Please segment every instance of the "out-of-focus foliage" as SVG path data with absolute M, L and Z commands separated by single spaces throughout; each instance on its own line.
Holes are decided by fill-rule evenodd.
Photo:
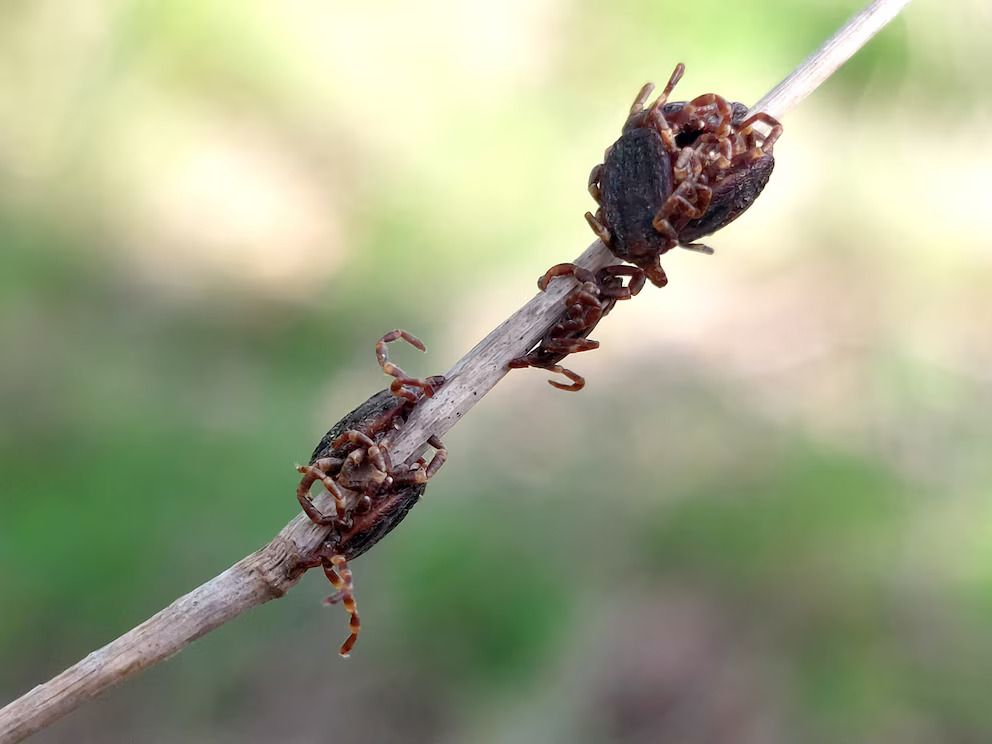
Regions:
M 573 359 L 590 384 L 577 396 L 552 391 L 540 371 L 515 372 L 448 437 L 451 459 L 406 524 L 354 567 L 364 631 L 352 660 L 336 658 L 346 618 L 318 606 L 326 585 L 318 576 L 41 734 L 38 741 L 369 741 L 978 742 L 992 738 L 992 457 L 992 245 L 988 3 L 970 0 L 953 7 L 918 3 L 785 121 L 776 174 L 754 210 L 713 239 L 718 256 L 671 255 L 669 287 L 620 306 L 597 333 L 602 349 Z M 371 344 L 385 330 L 401 325 L 427 340 L 430 354 L 403 362 L 420 373 L 439 372 L 533 293 L 536 276 L 588 245 L 586 176 L 617 131 L 637 87 L 686 62 L 682 96 L 713 90 L 753 102 L 856 10 L 833 3 L 471 1 L 345 3 L 124 0 L 5 2 L 0 14 L 0 688 L 4 700 L 47 678 L 264 542 L 296 511 L 293 466 L 339 415 L 383 385 Z

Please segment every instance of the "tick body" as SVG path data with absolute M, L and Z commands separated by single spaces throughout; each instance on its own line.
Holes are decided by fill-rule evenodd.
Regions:
M 586 218 L 595 233 L 617 258 L 637 265 L 656 286 L 664 286 L 668 280 L 658 258 L 677 245 L 710 254 L 713 250 L 694 241 L 729 224 L 752 205 L 766 184 L 774 166 L 773 147 L 783 128 L 768 114 L 748 115 L 744 105 L 730 102 L 717 94 L 704 94 L 686 102 L 666 101 L 685 70 L 679 63 L 661 94 L 650 106 L 644 106 L 654 86 L 646 84 L 635 99 L 619 139 L 605 153 L 604 162 L 590 172 L 589 191 L 600 206 L 596 214 L 586 213 Z M 766 135 L 759 134 L 753 126 L 759 122 L 770 128 Z
M 670 240 L 659 232 L 652 222 L 668 201 L 674 188 L 671 160 L 660 134 L 653 128 L 639 127 L 623 135 L 611 148 L 599 173 L 599 188 L 603 213 L 603 223 L 610 233 L 610 248 L 617 258 L 639 265 L 651 265 L 655 257 L 669 249 Z
M 709 254 L 713 250 L 697 241 L 732 222 L 752 205 L 767 183 L 774 166 L 773 147 L 783 128 L 770 114 L 749 114 L 746 106 L 713 93 L 700 95 L 690 101 L 668 102 L 668 98 L 685 70 L 679 63 L 658 98 L 646 106 L 654 85 L 644 85 L 633 102 L 619 138 L 605 151 L 603 163 L 591 169 L 588 190 L 599 206 L 596 213 L 584 214 L 591 229 L 618 259 L 634 264 L 609 266 L 593 274 L 572 264 L 555 265 L 537 283 L 543 291 L 554 277 L 572 276 L 581 284 L 566 298 L 561 316 L 535 349 L 509 363 L 510 367 L 537 366 L 564 374 L 573 384 L 550 383 L 564 390 L 580 390 L 585 381 L 559 364 L 568 354 L 599 347 L 586 336 L 619 300 L 635 296 L 647 279 L 662 288 L 668 280 L 659 257 L 677 246 Z M 769 128 L 763 135 L 754 128 L 758 122 Z M 627 287 L 622 286 L 621 276 L 629 277 Z
M 353 590 L 352 576 L 348 561 L 366 552 L 400 523 L 423 495 L 427 482 L 446 461 L 446 449 L 438 437 L 432 435 L 426 442 L 436 450 L 430 463 L 421 457 L 410 466 L 392 466 L 385 439 L 401 427 L 420 400 L 433 394 L 444 382 L 444 377 L 412 378 L 389 360 L 386 346 L 389 342 L 401 339 L 423 351 L 423 343 L 406 332 L 398 329 L 383 336 L 376 345 L 377 359 L 384 372 L 394 378 L 390 388 L 378 392 L 338 421 L 318 442 L 307 465 L 296 467 L 302 478 L 297 488 L 297 500 L 312 522 L 330 528 L 321 546 L 301 562 L 301 568 L 321 567 L 336 591 L 326 602 L 333 604 L 341 602 L 349 614 L 351 633 L 340 649 L 341 656 L 348 656 L 357 639 L 360 626 Z M 310 496 L 312 485 L 320 482 L 334 500 L 334 513 L 325 514 L 317 508 Z
M 762 154 L 742 167 L 725 174 L 712 189 L 712 195 L 708 209 L 701 218 L 689 221 L 679 231 L 679 240 L 690 244 L 721 229 L 732 222 L 751 206 L 761 193 L 770 178 L 774 165 L 774 157 L 770 154 Z
M 387 433 L 404 422 L 406 414 L 406 405 L 398 400 L 387 388 L 375 394 L 335 424 L 318 443 L 307 465 L 297 469 L 304 475 L 297 492 L 301 505 L 313 522 L 325 526 L 332 526 L 343 546 L 343 535 L 352 533 L 355 527 L 368 529 L 368 519 L 357 519 L 370 513 L 380 502 L 405 489 L 393 488 L 395 471 L 387 467 L 388 453 L 380 444 Z M 309 497 L 310 486 L 319 480 L 335 498 L 336 510 L 333 515 L 325 515 L 318 511 Z M 362 494 L 354 504 L 347 503 L 342 488 Z M 365 551 L 356 552 L 341 548 L 347 558 L 352 558 Z M 351 431 L 364 436 L 351 436 Z
M 509 368 L 538 367 L 560 374 L 570 380 L 567 384 L 549 379 L 549 384 L 561 390 L 576 392 L 585 386 L 584 378 L 559 364 L 569 354 L 598 348 L 600 343 L 587 336 L 613 308 L 618 300 L 630 299 L 640 291 L 644 283 L 644 273 L 631 266 L 608 266 L 595 274 L 570 262 L 552 267 L 537 283 L 543 291 L 555 277 L 572 276 L 580 283 L 564 300 L 565 310 L 557 321 L 546 333 L 536 347 L 527 354 L 509 361 Z M 622 283 L 624 275 L 630 279 L 627 287 Z

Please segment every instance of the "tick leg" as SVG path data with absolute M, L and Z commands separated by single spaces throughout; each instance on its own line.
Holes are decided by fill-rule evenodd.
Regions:
M 425 483 L 436 474 L 446 461 L 448 452 L 439 437 L 432 435 L 427 441 L 436 451 L 429 465 L 424 466 L 424 461 L 420 460 L 417 466 L 405 473 L 394 473 L 394 483 L 401 484 L 409 483 L 420 484 Z
M 366 433 L 356 430 L 347 430 L 332 441 L 332 448 L 337 449 L 345 446 L 348 444 L 358 444 L 365 448 L 369 460 L 375 468 L 385 471 L 386 467 L 381 452 L 378 446 Z
M 645 282 L 645 276 L 644 271 L 637 267 L 621 264 L 603 267 L 596 275 L 597 282 L 601 296 L 620 300 L 629 299 L 637 295 L 643 287 Z M 610 287 L 606 283 L 608 277 L 621 277 L 628 276 L 629 280 L 627 287 Z
M 393 484 L 398 486 L 426 484 L 427 478 L 422 459 L 405 470 L 394 471 L 391 475 Z
M 339 649 L 339 653 L 344 659 L 348 657 L 357 640 L 360 629 L 360 621 L 357 611 L 357 606 L 354 596 L 353 579 L 351 571 L 344 556 L 337 553 L 328 559 L 324 559 L 322 564 L 325 575 L 337 592 L 325 600 L 326 604 L 342 603 L 349 616 L 349 625 L 350 635 Z
M 660 100 L 655 101 L 655 107 L 663 106 L 672 92 L 674 88 L 681 79 L 685 70 L 684 64 L 680 62 L 676 65 L 670 78 L 659 97 Z
M 548 350 L 548 343 L 551 338 L 559 340 L 574 338 L 592 328 L 602 316 L 602 310 L 595 311 L 590 308 L 586 314 L 582 315 L 569 316 L 555 324 L 541 342 L 540 350 Z
M 364 469 L 360 468 L 365 461 L 368 450 L 360 448 L 352 451 L 346 459 L 337 480 L 339 485 L 350 490 L 363 492 L 367 497 L 379 492 L 384 486 L 388 486 L 389 477 L 387 469 L 377 467 L 373 464 Z
M 771 154 L 775 143 L 782 133 L 783 128 L 776 118 L 764 112 L 758 112 L 750 116 L 740 124 L 739 129 L 745 130 L 753 125 L 753 123 L 760 121 L 770 127 L 770 131 L 761 144 L 761 149 L 764 153 Z
M 341 465 L 342 461 L 331 458 L 322 458 L 307 466 L 297 466 L 297 471 L 303 475 L 297 490 L 298 501 L 306 514 L 314 523 L 323 526 L 331 525 L 345 519 L 347 515 L 346 505 L 342 494 L 334 481 L 327 473 L 333 466 L 335 462 Z M 336 516 L 327 516 L 318 510 L 310 497 L 309 492 L 312 484 L 319 479 L 335 501 Z
M 705 214 L 709 207 L 712 199 L 712 190 L 707 185 L 700 183 L 695 184 L 696 190 L 695 196 L 696 198 L 696 207 L 701 214 Z
M 386 346 L 387 344 L 400 339 L 405 341 L 419 350 L 425 352 L 426 348 L 422 341 L 405 330 L 400 329 L 396 329 L 385 334 L 376 344 L 377 358 L 381 366 L 388 363 L 388 358 Z
M 580 317 L 568 318 L 556 324 L 542 341 L 539 350 L 553 353 L 560 358 L 569 352 L 559 353 L 559 349 L 564 347 L 571 340 L 581 337 L 593 327 L 602 316 L 602 311 L 597 314 L 590 314 Z
M 660 264 L 660 257 L 656 256 L 654 265 L 645 269 L 645 273 L 647 277 L 655 286 L 660 288 L 666 286 L 668 282 L 667 276 Z
M 714 134 L 708 133 L 700 137 L 696 142 L 695 149 L 707 164 L 707 174 L 713 175 L 730 167 L 734 152 L 734 144 L 730 136 L 718 137 Z
M 569 385 L 553 380 L 547 380 L 550 385 L 560 390 L 572 392 L 580 391 L 585 385 L 585 381 L 583 377 L 559 365 L 555 364 L 547 367 L 549 371 L 560 374 L 572 381 Z
M 670 155 L 679 151 L 676 142 L 674 133 L 663 113 L 659 113 L 652 121 L 662 140 L 665 151 Z
M 663 91 L 644 115 L 648 124 L 653 124 L 661 137 L 666 150 L 670 153 L 676 152 L 675 140 L 675 135 L 663 111 L 663 107 L 675 86 L 681 78 L 685 69 L 683 63 L 678 63 Z
M 678 241 L 678 233 L 672 223 L 692 219 L 697 219 L 703 215 L 708 207 L 713 194 L 709 188 L 691 179 L 682 182 L 666 200 L 653 219 L 652 226 L 663 236 L 674 241 Z M 687 193 L 692 195 L 694 202 L 686 197 Z
M 593 327 L 603 316 L 605 307 L 600 298 L 595 284 L 587 283 L 574 291 L 565 299 L 566 310 L 562 319 L 557 322 L 548 333 L 546 337 L 562 337 L 569 336 Z
M 604 165 L 600 164 L 594 167 L 590 174 L 588 182 L 588 188 L 591 195 L 598 204 L 601 204 L 601 195 L 600 178 Z
M 595 217 L 589 212 L 585 212 L 585 219 L 598 238 L 607 246 L 609 246 L 611 236 L 609 230 Z
M 653 102 L 648 110 L 648 116 L 652 116 L 661 110 L 674 88 L 680 80 L 684 73 L 685 68 L 683 63 L 678 63 L 675 68 L 668 82 L 657 99 Z M 649 89 L 648 95 L 651 93 Z
M 733 143 L 733 156 L 736 156 L 758 147 L 758 139 L 757 134 L 753 128 L 749 128 L 739 133 L 735 136 Z
M 676 184 L 680 185 L 684 182 L 697 180 L 702 171 L 702 163 L 698 152 L 692 147 L 685 147 L 680 150 L 673 168 L 673 175 Z
M 374 495 L 385 485 L 389 475 L 388 455 L 384 446 L 379 446 L 364 432 L 356 430 L 348 430 L 337 437 L 332 443 L 332 447 L 339 448 L 351 444 L 359 444 L 358 448 L 351 451 L 346 458 L 338 479 L 344 486 L 354 490 L 361 490 L 367 495 Z M 372 469 L 361 472 L 358 479 L 345 480 L 367 460 Z
M 427 478 L 431 479 L 446 461 L 447 457 L 447 451 L 441 439 L 433 434 L 428 440 L 428 444 L 435 449 L 435 454 L 427 468 Z
M 644 104 L 650 96 L 654 89 L 654 84 L 648 81 L 640 90 L 630 108 L 628 120 L 632 117 L 640 113 L 644 110 Z
M 391 392 L 398 397 L 415 402 L 418 396 L 415 392 L 404 389 L 408 387 L 420 388 L 425 396 L 431 397 L 436 390 L 431 378 L 423 379 L 410 377 L 397 365 L 388 360 L 387 344 L 400 339 L 405 341 L 421 351 L 426 351 L 424 344 L 417 338 L 411 334 L 401 329 L 396 329 L 384 335 L 376 344 L 376 357 L 385 374 L 389 375 L 395 378 L 390 387 Z
M 552 380 L 548 380 L 549 384 L 559 389 L 567 391 L 579 391 L 585 386 L 585 380 L 581 376 L 557 364 L 549 365 L 539 362 L 535 364 L 536 358 L 531 354 L 511 360 L 507 366 L 512 369 L 531 367 L 531 366 L 548 370 L 552 372 L 561 374 L 571 380 L 571 384 L 565 384 Z
M 335 554 L 336 550 L 333 543 L 328 540 L 322 543 L 319 547 L 315 549 L 308 555 L 301 556 L 298 563 L 299 567 L 305 570 L 308 570 L 322 565 L 328 556 Z
M 546 339 L 550 337 L 561 338 L 575 335 L 584 330 L 592 327 L 600 320 L 604 313 L 605 306 L 600 298 L 599 291 L 595 284 L 587 283 L 575 289 L 565 300 L 565 312 L 558 322 L 553 325 L 546 335 Z
M 567 355 L 580 352 L 598 349 L 601 344 L 597 341 L 583 337 L 578 338 L 552 338 L 546 339 L 543 343 L 544 348 L 553 353 Z
M 678 234 L 667 218 L 664 214 L 664 210 L 659 210 L 658 214 L 656 214 L 652 221 L 652 227 L 664 237 L 674 244 L 678 242 Z M 670 250 L 670 248 L 665 248 L 665 251 Z
M 713 255 L 715 252 L 713 248 L 707 245 L 699 243 L 691 243 L 687 244 L 681 244 L 679 247 L 683 249 L 707 255 Z
M 584 282 L 577 287 L 565 298 L 564 303 L 569 310 L 574 306 L 579 306 L 579 311 L 583 307 L 601 309 L 601 304 L 598 297 L 599 288 L 596 283 L 590 280 Z M 593 276 L 589 273 L 590 278 Z
M 719 136 L 725 136 L 730 133 L 733 115 L 733 110 L 730 104 L 723 97 L 713 93 L 698 96 L 687 104 L 680 112 L 691 128 L 709 132 L 713 132 Z M 719 117 L 715 126 L 709 120 L 714 114 Z
M 541 291 L 545 291 L 547 287 L 554 278 L 565 276 L 574 276 L 579 282 L 590 282 L 594 281 L 593 274 L 588 270 L 571 263 L 561 263 L 550 268 L 538 281 L 538 286 Z
M 679 215 L 693 219 L 697 219 L 703 215 L 703 210 L 698 207 L 681 194 L 677 193 L 673 193 L 666 201 L 659 213 L 670 219 L 674 215 Z
M 411 483 L 427 483 L 448 459 L 448 451 L 443 442 L 436 436 L 432 436 L 426 442 L 436 450 L 429 465 L 425 465 L 423 458 L 418 460 L 416 464 L 405 472 L 392 472 L 393 483 L 401 485 Z

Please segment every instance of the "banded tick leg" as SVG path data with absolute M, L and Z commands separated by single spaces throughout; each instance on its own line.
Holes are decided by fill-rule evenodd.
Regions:
M 716 93 L 709 93 L 698 96 L 683 107 L 679 114 L 688 129 L 712 132 L 721 137 L 728 135 L 731 130 L 733 114 L 733 108 L 726 99 Z M 710 119 L 715 115 L 718 117 L 715 125 Z
M 588 188 L 589 192 L 597 203 L 597 204 L 601 204 L 601 188 L 599 182 L 602 171 L 604 167 L 603 164 L 598 164 L 591 171 L 588 182 Z
M 583 389 L 585 385 L 585 381 L 583 377 L 572 371 L 557 364 L 547 367 L 548 371 L 560 374 L 569 379 L 572 383 L 566 384 L 553 380 L 547 380 L 550 385 L 560 390 L 570 392 L 577 392 Z
M 379 447 L 366 433 L 356 430 L 347 430 L 334 439 L 331 446 L 336 449 L 341 448 L 349 444 L 356 444 L 365 448 L 366 454 L 373 466 L 377 469 L 382 470 L 386 470 L 386 466 Z
M 770 130 L 768 134 L 761 143 L 760 149 L 763 154 L 771 154 L 774 148 L 774 144 L 781 135 L 783 131 L 783 127 L 779 121 L 768 113 L 762 112 L 758 112 L 745 119 L 739 126 L 739 130 L 746 130 L 756 122 L 761 122 L 769 126 Z
M 323 526 L 332 525 L 345 518 L 347 511 L 344 499 L 335 482 L 328 474 L 333 469 L 342 467 L 344 461 L 337 458 L 323 458 L 316 460 L 313 464 L 297 466 L 297 471 L 303 476 L 297 489 L 297 498 L 306 515 L 316 524 Z M 336 516 L 328 516 L 319 511 L 313 502 L 309 494 L 312 484 L 319 480 L 335 500 Z
M 408 472 L 391 472 L 395 484 L 420 484 L 425 483 L 436 474 L 446 461 L 447 457 L 447 451 L 442 441 L 436 435 L 432 435 L 426 442 L 435 449 L 435 453 L 429 464 L 425 465 L 424 460 L 419 460 Z
M 637 267 L 620 264 L 605 267 L 599 270 L 596 275 L 596 279 L 600 294 L 603 297 L 620 300 L 630 299 L 638 294 L 644 286 L 645 280 L 645 272 Z M 626 287 L 620 286 L 614 287 L 607 284 L 609 277 L 622 277 L 625 276 L 630 277 Z
M 601 345 L 598 341 L 584 337 L 572 338 L 556 338 L 552 337 L 544 340 L 543 347 L 549 351 L 557 354 L 568 355 L 585 351 L 598 349 Z
M 660 256 L 654 256 L 654 265 L 644 268 L 645 273 L 649 281 L 657 287 L 661 288 L 667 285 L 668 279 L 666 274 L 660 263 Z
M 360 445 L 348 454 L 342 467 L 339 479 L 345 487 L 362 491 L 367 495 L 374 495 L 385 485 L 389 475 L 389 468 L 384 450 L 364 432 L 356 430 L 348 430 L 339 435 L 332 443 L 332 447 L 340 448 L 350 444 Z M 366 460 L 372 471 L 366 470 L 358 480 L 350 479 L 351 474 L 357 472 Z
M 569 276 L 574 276 L 575 279 L 581 282 L 592 282 L 594 279 L 592 272 L 573 263 L 561 263 L 550 268 L 538 281 L 538 286 L 541 291 L 545 291 L 552 280 L 558 277 Z
M 601 215 L 601 210 L 599 210 L 594 218 L 591 212 L 586 212 L 584 216 L 587 222 L 594 233 L 605 245 L 609 246 L 611 236 L 609 231 L 602 223 L 600 219 Z
M 418 397 L 416 393 L 405 388 L 420 388 L 425 396 L 431 397 L 436 390 L 431 378 L 425 379 L 410 377 L 397 365 L 389 360 L 388 355 L 387 344 L 397 340 L 402 339 L 422 352 L 426 351 L 425 345 L 415 336 L 401 329 L 396 329 L 384 335 L 376 344 L 376 358 L 384 373 L 395 378 L 390 387 L 392 394 L 414 403 Z
M 326 604 L 331 605 L 341 603 L 349 615 L 349 626 L 350 634 L 339 650 L 339 655 L 347 659 L 356 642 L 360 631 L 360 621 L 357 611 L 357 606 L 354 596 L 353 577 L 345 557 L 339 553 L 323 558 L 322 565 L 325 575 L 337 592 L 325 599 Z
M 656 130 L 661 137 L 666 150 L 672 154 L 676 149 L 675 136 L 664 113 L 663 108 L 675 86 L 681 78 L 685 69 L 683 63 L 678 63 L 663 91 L 653 103 L 644 115 L 648 119 L 648 123 L 653 124 Z M 627 123 L 630 123 L 632 117 L 628 117 Z
M 639 115 L 644 111 L 644 105 L 654 89 L 654 83 L 648 82 L 642 86 L 630 107 L 628 118 L 625 125 L 630 122 L 630 120 Z

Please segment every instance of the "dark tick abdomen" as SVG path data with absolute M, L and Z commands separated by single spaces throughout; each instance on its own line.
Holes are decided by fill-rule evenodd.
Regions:
M 375 503 L 371 511 L 365 514 L 355 516 L 352 529 L 342 534 L 338 548 L 349 561 L 364 553 L 394 529 L 417 503 L 426 489 L 426 484 L 415 484 L 400 488 L 387 494 Z
M 638 128 L 623 135 L 614 145 L 605 161 L 600 181 L 603 211 L 611 234 L 611 250 L 617 257 L 637 263 L 639 258 L 651 258 L 663 248 L 665 241 L 652 225 L 653 218 L 672 192 L 672 172 L 670 158 L 665 150 L 660 136 L 654 129 Z
M 355 515 L 352 528 L 340 534 L 337 546 L 346 559 L 350 560 L 366 552 L 401 522 L 425 492 L 426 484 L 412 484 L 394 488 L 376 497 L 369 512 Z M 389 389 L 384 389 L 372 396 L 336 423 L 317 445 L 310 460 L 311 464 L 319 458 L 328 456 L 343 458 L 349 450 L 345 447 L 335 449 L 330 445 L 340 434 L 349 429 L 364 430 L 383 414 L 401 404 Z
M 381 415 L 398 404 L 397 398 L 391 394 L 388 388 L 380 391 L 361 404 L 334 425 L 324 436 L 316 446 L 309 461 L 311 464 L 320 457 L 335 456 L 343 457 L 345 453 L 344 447 L 336 450 L 331 447 L 331 443 L 340 435 L 348 429 L 364 429 Z
M 713 187 L 712 199 L 706 213 L 699 219 L 690 221 L 679 232 L 680 243 L 689 243 L 723 228 L 743 213 L 757 199 L 770 177 L 774 166 L 774 156 L 765 154 L 745 170 L 736 171 Z

